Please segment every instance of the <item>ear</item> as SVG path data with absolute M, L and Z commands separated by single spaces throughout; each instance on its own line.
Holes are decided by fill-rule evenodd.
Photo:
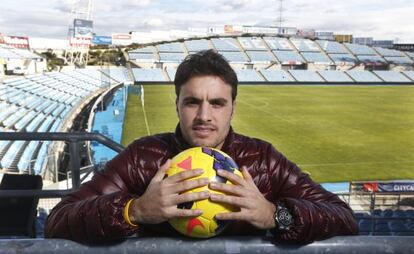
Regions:
M 178 105 L 178 96 L 177 96 L 175 101 L 175 105 L 177 116 L 179 119 Z
M 231 118 L 232 121 L 234 115 L 236 111 L 236 101 L 235 99 L 232 103 L 232 107 Z

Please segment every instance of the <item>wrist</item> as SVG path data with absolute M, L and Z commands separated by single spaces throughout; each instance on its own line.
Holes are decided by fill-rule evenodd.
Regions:
M 281 202 L 277 202 L 276 205 L 276 210 L 274 214 L 274 218 L 275 228 L 279 230 L 289 230 L 293 223 L 294 222 L 293 217 L 291 213 L 287 207 Z
M 269 215 L 267 216 L 268 218 L 268 224 L 267 222 L 268 227 L 265 229 L 271 229 L 276 227 L 277 225 L 275 224 L 274 215 L 277 209 L 276 205 L 272 203 L 270 203 Z
M 138 227 L 138 223 L 136 219 L 136 209 L 134 208 L 134 204 L 136 201 L 136 199 L 132 198 L 126 204 L 124 208 L 123 215 L 123 216 L 125 220 L 129 225 L 134 227 Z

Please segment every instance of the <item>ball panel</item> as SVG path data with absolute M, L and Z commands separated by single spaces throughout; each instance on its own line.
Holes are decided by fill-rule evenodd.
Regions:
M 221 169 L 241 175 L 235 162 L 226 154 L 216 149 L 203 147 L 196 147 L 184 151 L 173 158 L 171 167 L 168 171 L 168 176 L 187 170 L 193 170 L 201 167 L 205 172 L 200 176 L 195 177 L 191 179 L 207 177 L 212 181 L 216 181 L 231 184 L 228 180 L 217 175 L 217 170 Z M 193 237 L 206 238 L 214 236 L 221 233 L 229 222 L 227 221 L 217 221 L 214 216 L 218 213 L 236 211 L 239 209 L 230 205 L 211 201 L 209 199 L 205 200 L 190 202 L 178 205 L 179 208 L 186 209 L 202 209 L 203 215 L 193 218 L 176 218 L 169 221 L 172 226 L 179 232 L 185 235 Z M 188 192 L 197 192 L 207 190 L 213 193 L 224 194 L 224 193 L 209 189 L 207 185 L 187 191 Z

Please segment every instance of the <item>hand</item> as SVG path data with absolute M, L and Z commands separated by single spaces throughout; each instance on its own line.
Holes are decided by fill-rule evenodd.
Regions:
M 167 160 L 161 167 L 152 179 L 147 189 L 143 195 L 132 202 L 129 212 L 130 219 L 133 223 L 140 224 L 155 224 L 163 222 L 176 217 L 195 217 L 201 215 L 202 211 L 198 209 L 181 209 L 177 208 L 178 204 L 192 201 L 205 199 L 209 198 L 209 192 L 207 191 L 190 193 L 182 193 L 184 192 L 199 187 L 205 186 L 209 183 L 209 178 L 202 178 L 191 180 L 186 180 L 200 175 L 203 173 L 202 169 L 197 169 L 185 171 L 166 178 L 163 178 L 171 164 L 171 160 Z
M 241 220 L 249 222 L 254 226 L 260 229 L 270 229 L 275 227 L 275 223 L 273 217 L 274 213 L 276 210 L 276 206 L 264 198 L 264 197 L 255 184 L 251 176 L 245 167 L 242 167 L 242 172 L 243 178 L 233 173 L 223 170 L 218 171 L 219 175 L 229 180 L 234 185 L 215 182 L 211 182 L 209 185 L 211 189 L 226 193 L 228 195 L 216 194 L 210 193 L 210 198 L 212 201 L 226 203 L 240 208 L 240 211 L 235 212 L 221 213 L 216 215 L 216 219 L 223 220 Z

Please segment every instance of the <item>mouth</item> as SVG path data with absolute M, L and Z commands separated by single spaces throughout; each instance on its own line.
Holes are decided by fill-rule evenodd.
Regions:
M 214 127 L 210 126 L 204 126 L 201 125 L 197 126 L 193 126 L 193 128 L 192 129 L 196 136 L 200 138 L 205 138 L 207 137 L 216 130 Z

